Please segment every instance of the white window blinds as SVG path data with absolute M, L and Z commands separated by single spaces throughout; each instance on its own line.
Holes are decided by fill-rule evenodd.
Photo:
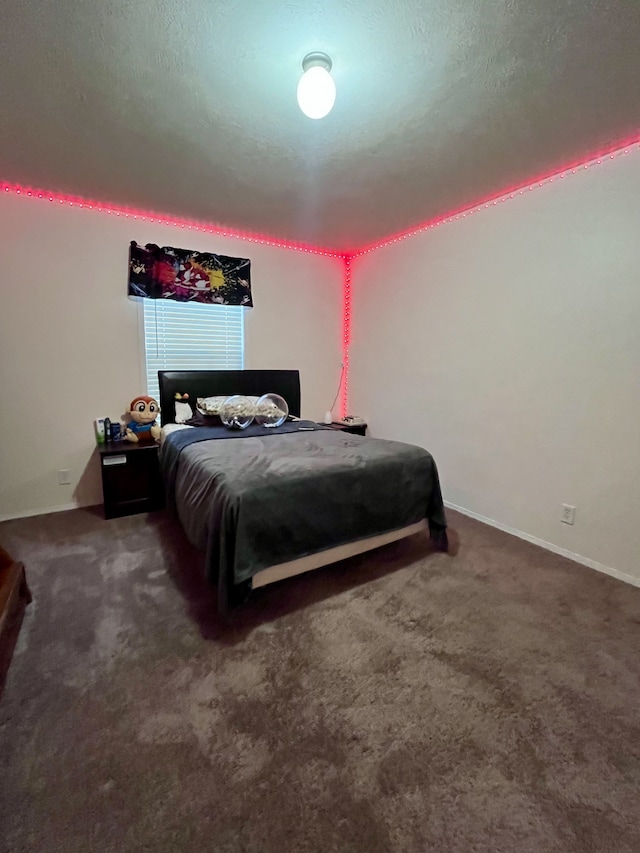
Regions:
M 157 372 L 162 369 L 184 370 L 244 369 L 244 307 L 143 299 L 146 367 L 148 394 L 159 400 L 159 392 Z

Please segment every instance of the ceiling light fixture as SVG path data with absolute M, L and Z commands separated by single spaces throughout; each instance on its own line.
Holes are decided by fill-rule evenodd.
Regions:
M 336 96 L 336 86 L 331 74 L 332 63 L 329 56 L 320 52 L 313 52 L 306 55 L 302 62 L 303 72 L 297 87 L 297 99 L 301 110 L 308 117 L 314 119 L 324 118 L 330 112 L 334 105 Z

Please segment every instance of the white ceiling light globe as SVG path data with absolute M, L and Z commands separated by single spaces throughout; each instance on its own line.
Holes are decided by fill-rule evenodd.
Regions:
M 335 83 L 329 71 L 331 67 L 330 61 L 327 56 L 328 69 L 324 64 L 316 64 L 306 68 L 298 84 L 297 91 L 297 99 L 301 110 L 308 117 L 314 119 L 320 119 L 328 115 L 334 105 L 336 97 L 336 88 Z

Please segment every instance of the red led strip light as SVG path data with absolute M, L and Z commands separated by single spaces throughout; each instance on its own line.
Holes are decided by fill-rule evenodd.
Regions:
M 301 243 L 278 240 L 265 235 L 255 234 L 199 222 L 194 220 L 181 219 L 138 209 L 119 206 L 114 204 L 90 201 L 80 197 L 41 190 L 3 182 L 0 185 L 0 191 L 26 197 L 43 200 L 71 207 L 75 207 L 128 219 L 160 224 L 196 232 L 209 233 L 224 237 L 312 254 L 336 258 L 344 258 L 344 253 L 320 248 Z
M 332 251 L 303 244 L 276 240 L 268 237 L 166 216 L 144 211 L 96 202 L 90 202 L 79 197 L 43 191 L 7 183 L 0 183 L 0 191 L 36 198 L 125 218 L 172 226 L 178 228 L 242 240 L 249 242 L 318 255 L 342 259 L 344 263 L 342 351 L 344 369 L 341 393 L 341 412 L 343 416 L 348 410 L 349 361 L 351 337 L 351 305 L 352 259 L 372 252 L 380 248 L 396 243 L 444 224 L 474 215 L 558 180 L 564 179 L 579 172 L 602 164 L 634 150 L 640 150 L 640 136 L 636 136 L 624 144 L 563 168 L 459 210 L 426 222 L 378 242 L 351 252 Z
M 525 183 L 503 191 L 499 195 L 490 197 L 466 207 L 423 223 L 375 243 L 348 253 L 350 257 L 362 256 L 378 249 L 404 240 L 441 225 L 474 215 L 492 207 L 524 195 L 529 192 L 554 182 L 610 161 L 622 155 L 626 155 L 635 150 L 640 150 L 640 136 L 636 136 L 621 146 L 601 152 L 579 162 L 574 163 Z
M 341 414 L 343 418 L 348 411 L 348 391 L 349 369 L 350 342 L 351 332 L 351 281 L 352 277 L 351 264 L 351 256 L 344 256 L 343 306 L 343 319 L 342 352 L 343 374 L 341 397 Z

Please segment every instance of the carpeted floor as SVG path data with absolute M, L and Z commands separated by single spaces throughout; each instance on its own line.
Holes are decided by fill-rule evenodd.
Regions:
M 165 512 L 106 522 L 94 511 L 78 511 L 2 523 L 0 543 L 25 564 L 34 599 L 25 619 L 0 705 L 0 850 L 39 853 L 238 851 L 455 853 L 636 853 L 640 848 L 640 591 L 451 512 L 448 517 L 459 545 L 454 556 L 432 553 L 425 535 L 259 591 L 226 627 L 215 616 L 215 595 L 201 580 L 202 557 L 191 549 Z

